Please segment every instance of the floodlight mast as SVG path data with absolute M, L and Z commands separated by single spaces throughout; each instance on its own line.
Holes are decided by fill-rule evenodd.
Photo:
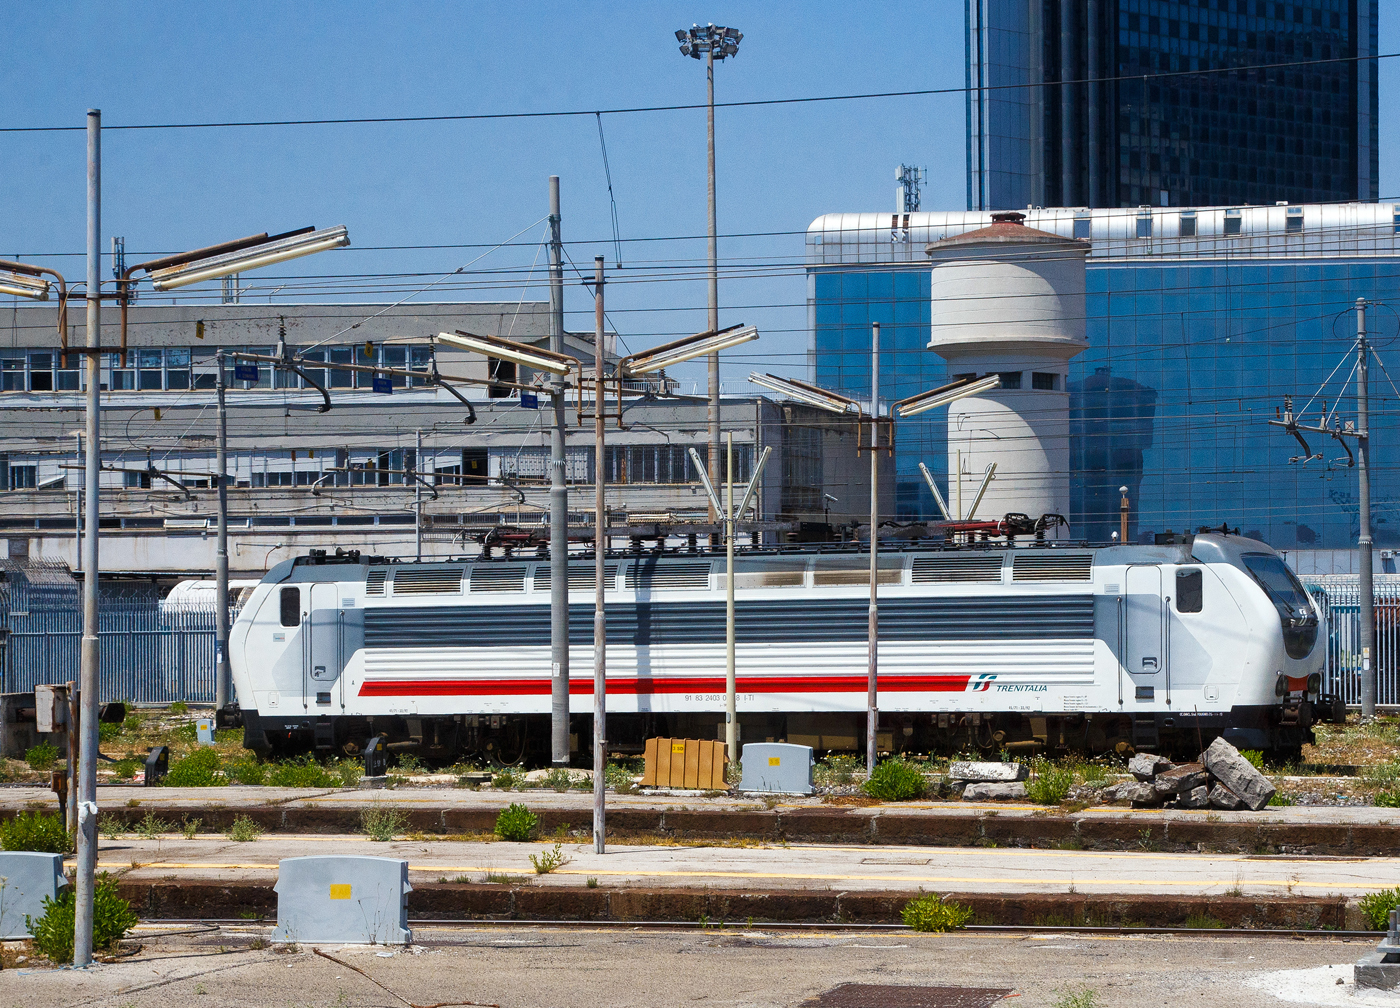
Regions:
M 0 275 L 0 293 L 37 300 L 48 300 L 48 282 L 40 278 L 46 274 L 55 277 L 59 288 L 57 324 L 62 357 L 61 364 L 66 365 L 68 342 L 67 310 L 68 292 L 66 280 L 62 274 L 55 270 L 23 263 L 0 259 L 0 270 L 7 271 L 11 276 Z
M 683 55 L 705 60 L 707 84 L 707 201 L 708 269 L 708 327 L 712 332 L 719 329 L 717 255 L 714 69 L 715 60 L 736 56 L 743 35 L 737 29 L 710 24 L 704 27 L 694 24 L 689 30 L 677 30 L 675 34 Z M 708 366 L 708 471 L 712 481 L 718 481 L 720 445 L 720 395 L 719 356 L 717 351 L 709 355 Z M 713 523 L 718 513 L 711 501 L 709 518 Z

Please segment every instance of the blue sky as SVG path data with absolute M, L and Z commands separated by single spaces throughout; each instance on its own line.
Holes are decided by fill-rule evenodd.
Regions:
M 687 4 L 256 2 L 153 5 L 108 2 L 9 6 L 0 49 L 1 126 L 82 125 L 86 107 L 101 107 L 107 124 L 453 114 L 682 104 L 704 100 L 703 64 L 680 56 L 672 33 L 697 21 L 734 25 L 745 33 L 740 55 L 717 68 L 719 101 L 963 86 L 963 0 Z M 390 249 L 385 246 L 495 244 L 525 229 L 518 246 L 495 251 L 472 267 L 520 270 L 540 263 L 548 174 L 562 176 L 565 237 L 571 257 L 584 270 L 598 252 L 615 257 L 597 123 L 585 116 L 565 119 L 109 132 L 104 135 L 104 236 L 124 235 L 129 256 L 191 248 L 255 232 L 346 223 L 356 247 L 244 278 L 269 293 L 275 276 L 354 275 L 328 284 L 334 300 L 396 300 L 405 293 L 373 293 L 375 274 L 404 274 L 393 283 L 426 283 L 482 254 L 485 248 Z M 794 267 L 721 282 L 722 325 L 743 320 L 760 325 L 765 339 L 728 358 L 727 381 L 752 370 L 799 368 L 806 344 L 801 231 L 824 211 L 894 209 L 894 169 L 900 161 L 928 166 L 925 209 L 965 207 L 964 103 L 951 95 L 719 110 L 720 232 L 798 232 L 723 241 L 720 256 Z M 604 116 L 603 123 L 623 239 L 703 235 L 705 227 L 704 111 Z M 82 133 L 0 134 L 0 256 L 20 255 L 81 275 L 79 253 L 83 239 L 84 150 Z M 704 241 L 627 242 L 621 248 L 628 281 L 608 288 L 610 319 L 633 350 L 705 327 L 705 290 L 694 269 L 703 265 Z M 494 278 L 492 290 L 450 291 L 444 299 L 542 298 L 540 287 L 522 288 L 519 272 Z M 1399 194 L 1388 117 L 1382 117 L 1382 196 Z M 588 293 L 571 285 L 569 327 L 592 328 Z M 1382 62 L 1382 110 L 1393 90 L 1395 60 Z M 1396 31 L 1382 20 L 1381 52 L 1400 49 Z

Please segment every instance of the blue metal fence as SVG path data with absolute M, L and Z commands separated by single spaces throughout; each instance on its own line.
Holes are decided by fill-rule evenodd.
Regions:
M 105 598 L 99 610 L 100 701 L 122 700 L 140 703 L 213 703 L 216 649 L 215 608 L 206 604 L 161 602 L 152 598 Z M 63 565 L 41 566 L 30 564 L 21 570 L 10 569 L 0 596 L 6 640 L 4 652 L 4 691 L 25 693 L 38 684 L 78 680 L 82 626 L 81 600 L 75 583 Z
M 1302 578 L 1318 605 L 1327 641 L 1325 691 L 1339 694 L 1348 704 L 1359 705 L 1361 672 L 1359 578 L 1353 574 Z M 1373 664 L 1377 674 L 1377 704 L 1400 705 L 1400 575 L 1374 575 L 1376 642 Z

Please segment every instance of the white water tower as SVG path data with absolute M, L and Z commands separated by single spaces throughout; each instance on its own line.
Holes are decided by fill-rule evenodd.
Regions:
M 996 519 L 1009 512 L 1068 515 L 1069 503 L 1069 432 L 1068 361 L 1085 349 L 1085 261 L 1091 244 L 1086 240 L 1068 238 L 1023 226 L 1023 213 L 995 213 L 991 225 L 928 245 L 932 267 L 930 348 L 944 358 L 951 376 L 1000 374 L 1003 387 L 952 403 L 948 418 L 948 504 L 953 518 Z M 996 463 L 995 474 L 973 516 L 969 513 L 989 463 Z

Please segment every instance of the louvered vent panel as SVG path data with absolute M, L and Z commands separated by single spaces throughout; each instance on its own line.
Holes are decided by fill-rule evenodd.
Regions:
M 629 589 L 660 590 L 677 590 L 688 589 L 709 590 L 711 564 L 707 563 L 683 563 L 659 564 L 655 566 L 631 567 L 626 572 L 625 587 Z
M 486 566 L 478 565 L 471 568 L 470 583 L 470 591 L 474 593 L 479 592 L 524 592 L 526 567 L 522 565 L 506 566 Z
M 366 595 L 375 596 L 382 596 L 386 595 L 385 584 L 388 570 L 378 569 L 369 571 L 366 578 Z
M 912 579 L 913 583 L 940 582 L 965 582 L 1000 583 L 1003 560 L 1000 555 L 990 556 L 949 556 L 915 557 L 912 567 Z
M 582 565 L 570 564 L 568 582 L 570 591 L 595 590 L 595 569 L 592 564 Z M 547 565 L 541 564 L 534 569 L 533 590 L 537 592 L 548 592 L 551 587 L 551 568 Z M 616 590 L 616 585 L 618 568 L 616 564 L 605 565 L 605 590 Z
M 395 569 L 393 576 L 393 592 L 395 596 L 443 594 L 461 594 L 463 569 L 459 567 L 435 566 Z
M 1013 581 L 1091 581 L 1093 554 L 1036 553 L 1016 555 L 1013 560 Z

